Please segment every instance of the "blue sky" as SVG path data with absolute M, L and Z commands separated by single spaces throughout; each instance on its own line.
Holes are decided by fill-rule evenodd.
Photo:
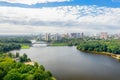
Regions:
M 120 18 L 119 20 L 120 14 L 120 0 L 0 0 L 0 34 L 22 34 L 35 33 L 39 33 L 44 32 L 44 33 L 48 32 L 53 33 L 58 33 L 77 32 L 86 32 L 97 33 L 101 32 L 118 33 L 120 32 Z
M 45 7 L 49 7 L 53 6 L 51 7 L 62 6 L 69 6 L 73 5 L 72 6 L 79 5 L 83 6 L 81 5 L 96 5 L 101 7 L 102 6 L 106 7 L 119 8 L 120 6 L 120 0 L 71 0 L 69 3 L 68 1 L 62 2 L 50 2 L 46 4 L 47 3 L 37 3 L 32 5 L 17 3 L 11 3 L 4 1 L 0 1 L 0 6 L 5 6 L 20 7 L 25 7 L 30 8 L 28 7 L 34 8 Z

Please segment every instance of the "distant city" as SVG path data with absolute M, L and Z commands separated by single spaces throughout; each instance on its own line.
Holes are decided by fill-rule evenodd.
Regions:
M 77 38 L 75 39 L 80 38 L 91 37 L 95 39 L 112 39 L 110 38 L 115 39 L 120 39 L 120 33 L 116 34 L 109 34 L 106 32 L 101 32 L 97 34 L 93 35 L 86 35 L 82 32 L 80 33 L 64 33 L 62 34 L 58 33 L 52 34 L 54 33 L 42 33 L 38 35 L 37 36 L 38 39 L 43 40 L 49 41 L 50 40 L 60 40 L 64 38 L 68 39 Z
M 116 34 L 105 32 L 101 32 L 92 34 L 92 33 L 78 32 L 75 32 L 71 33 L 44 33 L 30 34 L 23 34 L 25 33 L 21 34 L 0 34 L 0 37 L 17 37 L 15 36 L 20 37 L 18 36 L 22 37 L 23 35 L 23 37 L 27 36 L 31 37 L 35 37 L 36 39 L 48 41 L 51 40 L 61 40 L 65 38 L 66 39 L 73 39 L 74 38 L 79 39 L 79 38 L 83 39 L 87 37 L 95 39 L 120 39 L 120 33 L 114 33 Z

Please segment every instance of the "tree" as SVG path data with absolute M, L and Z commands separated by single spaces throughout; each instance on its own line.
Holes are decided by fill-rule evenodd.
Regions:
M 45 69 L 43 65 L 40 65 L 40 69 L 44 71 L 45 71 Z
M 26 58 L 27 58 L 27 56 L 24 52 L 23 57 Z
M 36 63 L 35 61 L 34 66 L 38 68 L 38 66 L 39 66 L 37 62 Z
M 20 53 L 16 52 L 16 58 L 19 57 L 19 54 Z
M 44 77 L 43 77 L 41 73 L 35 73 L 34 76 L 34 80 L 43 80 Z
M 13 58 L 13 54 L 12 53 L 8 53 L 8 56 L 11 58 Z
M 4 79 L 3 78 L 6 74 L 6 73 L 1 67 L 0 70 L 0 80 Z
M 21 78 L 20 73 L 16 72 L 17 73 L 8 73 L 4 78 L 4 80 L 21 80 Z
M 27 62 L 31 61 L 31 59 L 27 57 L 27 56 L 24 52 L 23 56 L 20 56 L 19 58 L 21 63 L 22 62 Z
M 25 73 L 26 74 L 22 74 L 22 79 L 20 80 L 35 80 L 33 78 L 35 77 L 31 74 Z

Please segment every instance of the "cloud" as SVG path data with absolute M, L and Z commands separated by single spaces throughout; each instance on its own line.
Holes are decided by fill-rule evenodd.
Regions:
M 3 1 L 11 3 L 17 3 L 30 5 L 39 3 L 43 3 L 54 2 L 68 2 L 72 0 L 0 0 Z
M 28 8 L 10 7 L 0 7 L 0 32 L 3 33 L 32 33 L 49 32 L 87 32 L 98 32 L 102 31 L 115 32 L 119 32 L 120 30 L 120 12 L 120 8 L 112 8 L 93 6 L 61 6 L 57 7 L 50 7 L 44 8 L 46 7 L 40 8 Z

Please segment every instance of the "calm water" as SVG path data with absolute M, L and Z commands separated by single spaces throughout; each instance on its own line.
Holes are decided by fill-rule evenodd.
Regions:
M 17 51 L 12 51 L 15 52 L 20 52 L 21 54 L 25 53 L 34 61 L 36 61 L 41 64 L 45 66 L 46 69 L 51 71 L 53 75 L 58 79 L 56 80 L 120 80 L 120 62 L 110 57 L 101 55 L 96 55 L 85 53 L 79 51 L 74 47 L 32 47 L 29 49 L 24 49 Z

